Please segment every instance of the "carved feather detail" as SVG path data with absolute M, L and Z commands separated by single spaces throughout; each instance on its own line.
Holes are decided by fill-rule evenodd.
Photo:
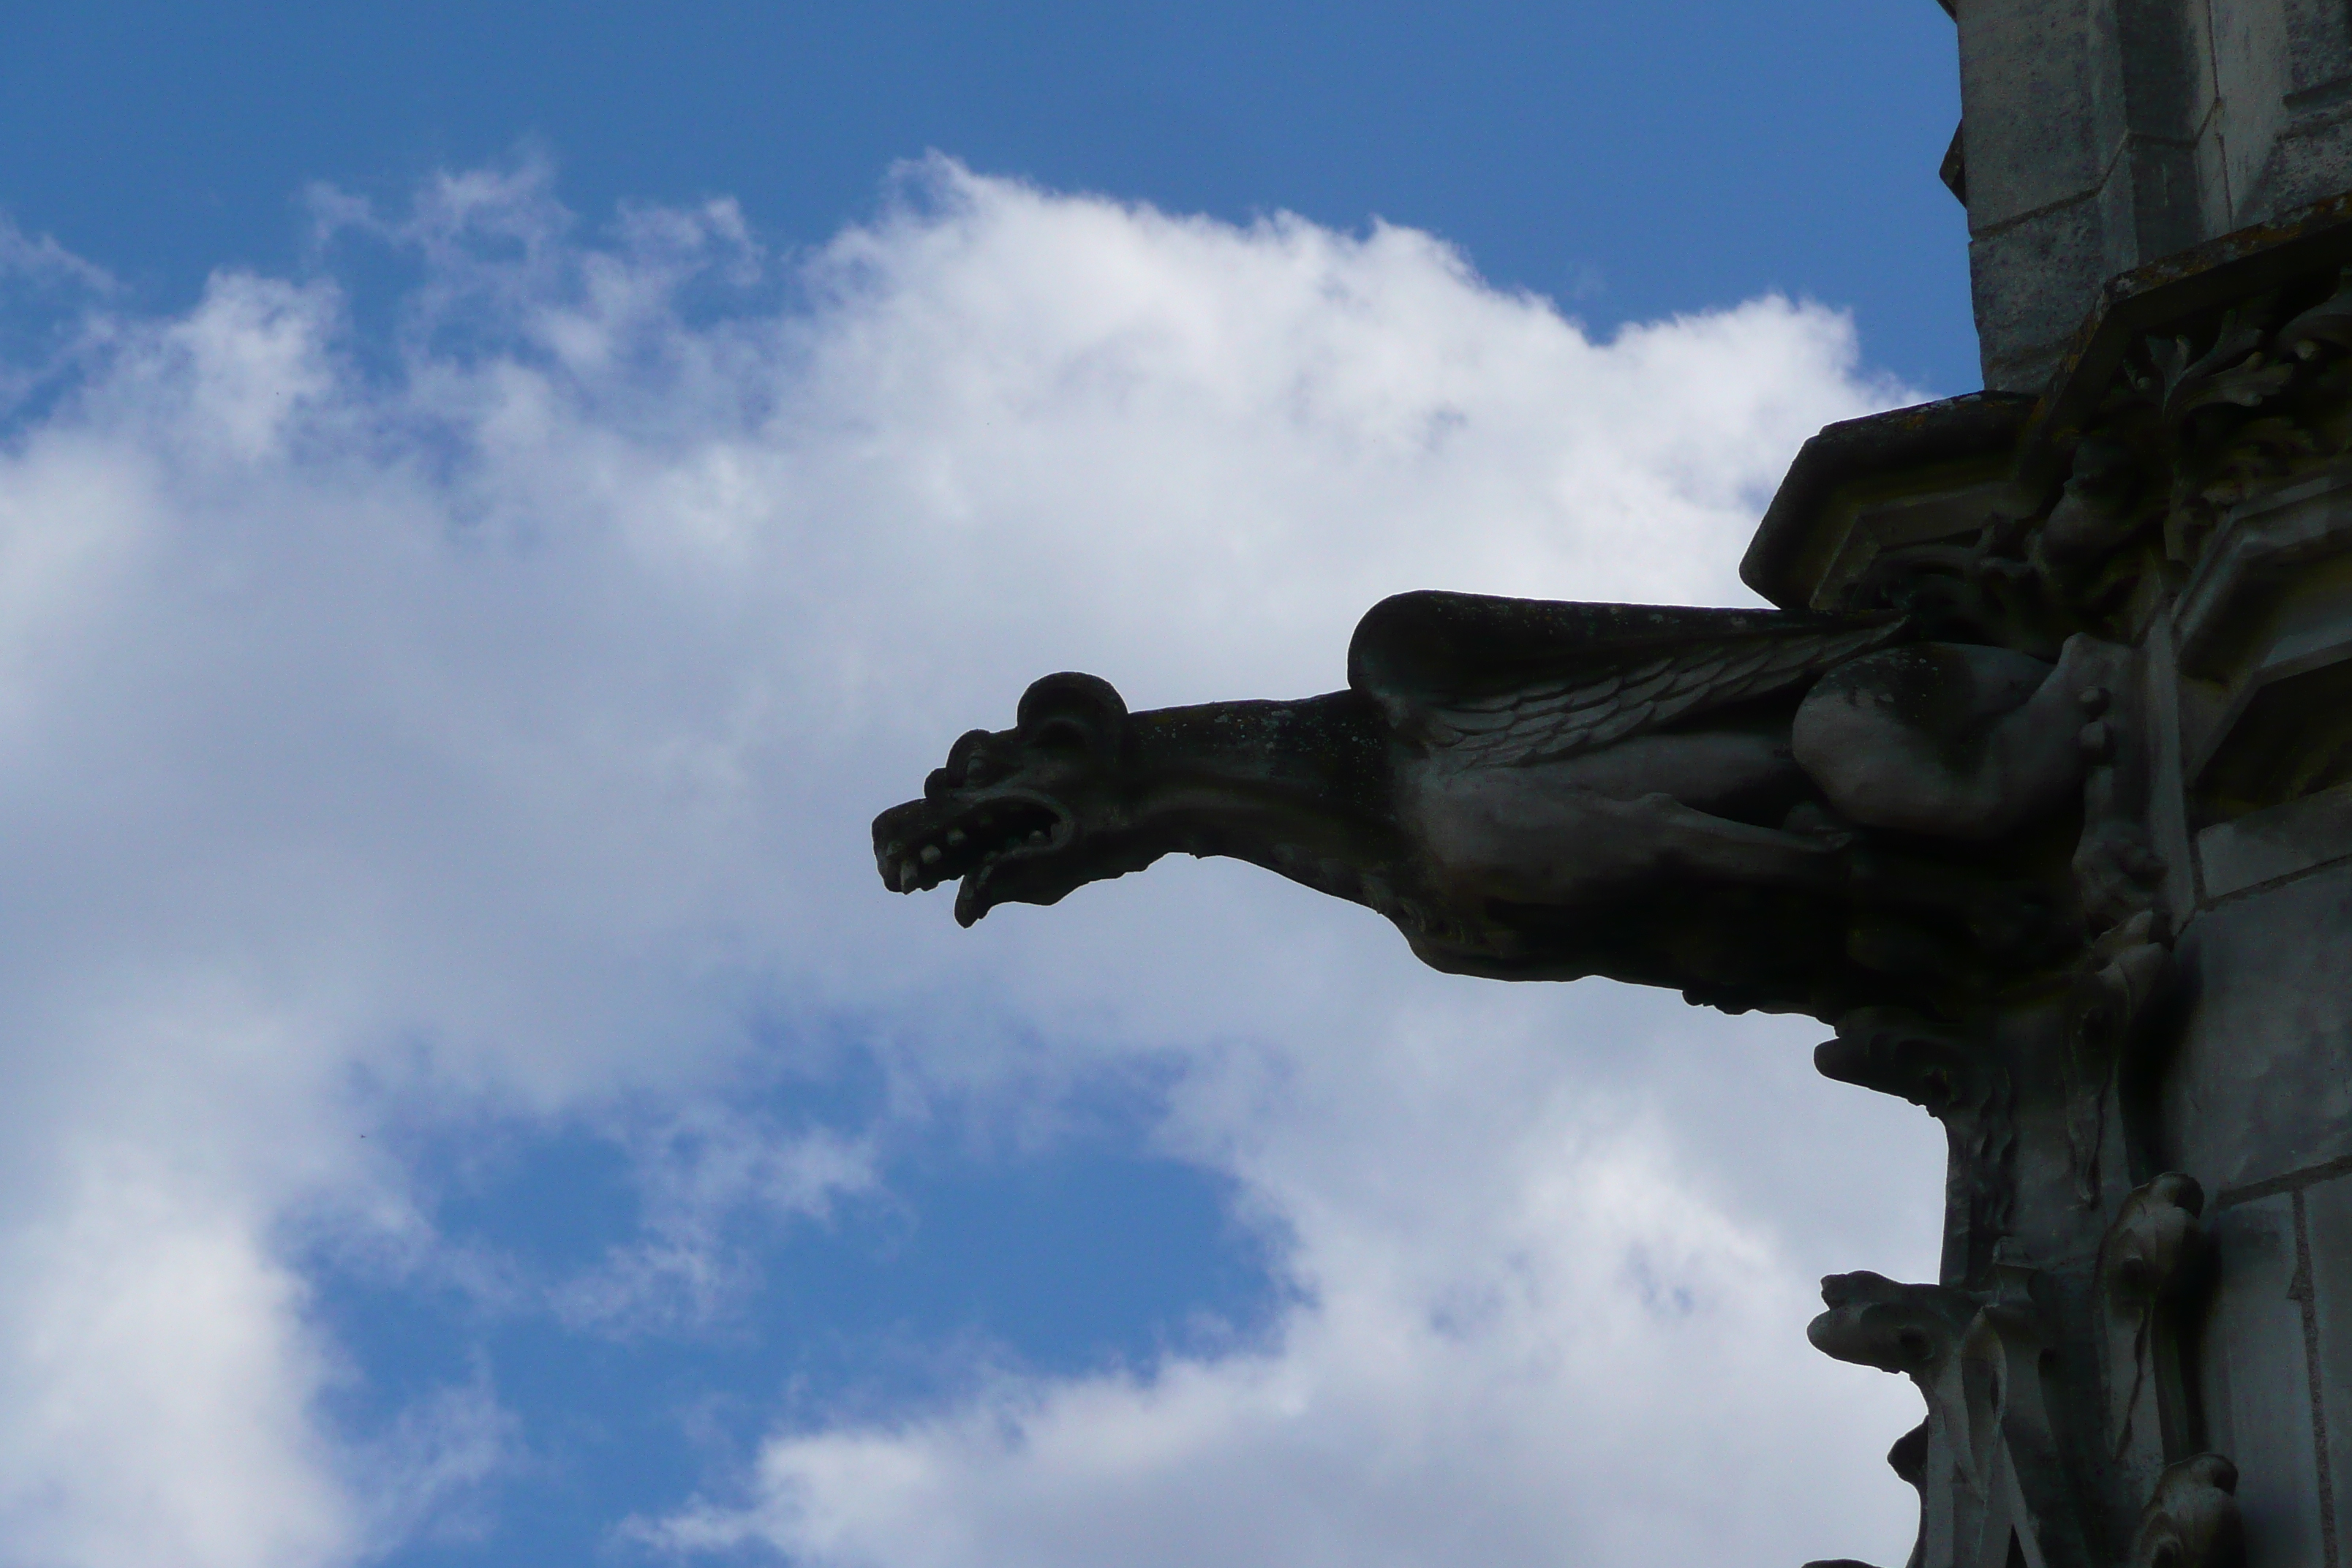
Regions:
M 1402 738 L 1482 766 L 1527 766 L 1570 758 L 1707 710 L 1779 691 L 1902 637 L 1905 626 L 1888 617 L 1835 619 L 1783 613 L 1552 603 L 1417 593 L 1385 601 L 1364 618 L 1350 653 L 1350 683 L 1378 700 Z

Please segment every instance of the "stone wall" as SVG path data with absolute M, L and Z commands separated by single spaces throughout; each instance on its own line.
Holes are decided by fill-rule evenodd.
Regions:
M 2037 393 L 2048 383 L 2066 342 L 2108 278 L 2352 187 L 2352 22 L 2340 0 L 1958 0 L 1963 121 L 1945 173 L 1968 205 L 1975 310 L 1987 388 Z

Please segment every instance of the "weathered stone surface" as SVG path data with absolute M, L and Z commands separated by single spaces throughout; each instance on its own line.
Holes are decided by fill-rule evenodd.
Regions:
M 2326 1563 L 2327 1531 L 2319 1502 L 2307 1358 L 2299 1284 L 2294 1205 L 2291 1195 L 2279 1194 L 2221 1208 L 2212 1220 L 2217 1284 L 2201 1335 L 2203 1393 L 2211 1446 L 2234 1457 L 2241 1476 L 2236 1495 L 2243 1516 L 2249 1561 L 2261 1567 Z
M 2352 1177 L 2338 1176 L 2315 1183 L 2302 1192 L 2305 1252 L 2310 1283 L 2310 1321 L 2321 1403 L 2315 1426 L 2315 1444 L 2324 1440 L 2326 1455 L 2326 1481 L 2323 1501 L 2332 1513 L 2339 1556 L 2344 1543 L 2352 1540 Z
M 2195 1456 L 2168 1467 L 2158 1481 L 2134 1537 L 2130 1556 L 2132 1568 L 2237 1568 L 2245 1558 L 2243 1515 L 2235 1495 L 2239 1479 L 2238 1469 L 2226 1457 L 2209 1453 Z
M 2028 870 L 2009 848 L 2069 812 L 2085 773 L 2080 692 L 2111 680 L 2116 649 L 2077 637 L 2050 662 L 2001 647 L 1914 641 L 1903 618 L 1567 605 L 1416 593 L 1374 606 L 1351 647 L 1349 689 L 1288 702 L 1222 704 L 1130 714 L 1109 686 L 1088 676 L 1052 675 L 1030 689 L 1013 730 L 967 734 L 918 800 L 882 815 L 873 829 L 877 869 L 901 893 L 960 879 L 957 916 L 969 924 L 1003 901 L 1054 903 L 1087 882 L 1132 872 L 1173 851 L 1241 858 L 1387 915 L 1433 967 L 1503 978 L 1611 977 L 1674 986 L 1702 1002 L 1838 1013 L 1929 980 L 1965 994 L 2024 953 L 2069 947 L 2075 921 L 2063 865 Z
M 2208 899 L 2224 900 L 2257 886 L 2352 858 L 2352 785 L 2340 785 L 2316 795 L 2255 811 L 2201 831 L 2197 837 L 2197 854 L 2202 888 Z
M 2175 1045 L 2160 1099 L 2160 1144 L 2168 1162 L 2194 1174 L 2218 1196 L 2352 1153 L 2352 867 L 2338 867 L 2210 909 L 2187 924 L 2175 952 L 2182 995 Z
M 1957 0 L 1963 114 L 1961 139 L 1977 318 L 1988 387 L 2038 393 L 2049 384 L 2071 334 L 2111 277 L 2352 187 L 2352 48 L 2342 7 L 2316 0 Z
M 1811 1338 L 1824 1352 L 1913 1378 L 1927 1415 L 1888 1456 L 1922 1506 L 1913 1568 L 2338 1568 L 2352 1520 L 2352 16 L 2338 0 L 1957 0 L 1967 119 L 1944 173 L 1968 204 L 1989 392 L 1833 426 L 1805 445 L 1741 566 L 1777 613 L 1405 595 L 1373 607 L 1352 647 L 1345 692 L 1131 714 L 1104 682 L 1064 674 L 1033 686 L 1012 730 L 967 733 L 915 800 L 876 821 L 877 868 L 902 893 L 960 879 L 959 919 L 1010 900 L 1045 903 L 1172 852 L 1237 856 L 1386 915 L 1433 965 L 1506 979 L 1612 974 L 1723 1006 L 1803 1009 L 1834 1028 L 1815 1057 L 1823 1075 L 1923 1105 L 1949 1142 L 1943 1264 L 1933 1285 L 1833 1276 Z
M 2100 1248 L 2099 1272 L 2108 1308 L 2105 1397 L 2102 1403 L 2104 1450 L 2115 1459 L 2116 1486 L 2121 1495 L 2159 1491 L 2172 1456 L 2194 1451 L 2200 1440 L 2195 1394 L 2182 1354 L 2210 1277 L 2211 1242 L 2201 1218 L 2205 1201 L 2200 1185 L 2182 1173 L 2166 1173 L 2137 1187 L 2125 1199 Z
M 2030 213 L 1972 233 L 1969 248 L 1972 308 L 1979 326 L 1984 380 L 1990 390 L 2031 393 L 2048 383 L 2081 316 L 2082 301 L 2106 274 L 2106 252 L 2096 204 L 2086 194 L 2050 208 Z
M 1741 580 L 1769 601 L 1789 610 L 1823 610 L 1840 602 L 1881 551 L 1943 541 L 1973 542 L 1988 516 L 2007 505 L 2015 449 L 2035 405 L 2032 398 L 2000 393 L 1979 393 L 1831 425 L 1803 444 L 1741 560 Z

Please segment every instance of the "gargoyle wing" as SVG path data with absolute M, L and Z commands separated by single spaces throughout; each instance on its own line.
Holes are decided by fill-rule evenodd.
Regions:
M 1394 595 L 1373 607 L 1357 627 L 1349 655 L 1349 684 L 1379 702 L 1402 737 L 1484 765 L 1525 765 L 1564 759 L 1718 707 L 1771 694 L 1906 635 L 1900 617 L 1827 617 L 1781 612 L 1532 601 L 1437 592 Z

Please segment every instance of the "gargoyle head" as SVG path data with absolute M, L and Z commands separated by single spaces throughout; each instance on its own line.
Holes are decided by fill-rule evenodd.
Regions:
M 1015 729 L 1004 731 L 971 731 L 955 742 L 944 764 L 927 778 L 923 798 L 886 810 L 873 824 L 874 843 L 881 879 L 894 890 L 906 894 L 961 879 L 954 915 L 967 928 L 1001 902 L 1054 903 L 1086 881 L 1139 868 L 1157 855 L 1141 849 L 1122 796 L 1129 735 L 1126 705 L 1109 683 L 1090 675 L 1060 672 L 1034 681 L 1020 701 Z
M 1806 1335 L 1814 1347 L 1832 1358 L 1888 1372 L 1918 1375 L 1927 1374 L 1957 1347 L 1981 1304 L 1965 1292 L 1947 1287 L 1898 1283 L 1871 1271 L 1825 1277 L 1821 1289 L 1827 1310 L 1810 1322 Z

